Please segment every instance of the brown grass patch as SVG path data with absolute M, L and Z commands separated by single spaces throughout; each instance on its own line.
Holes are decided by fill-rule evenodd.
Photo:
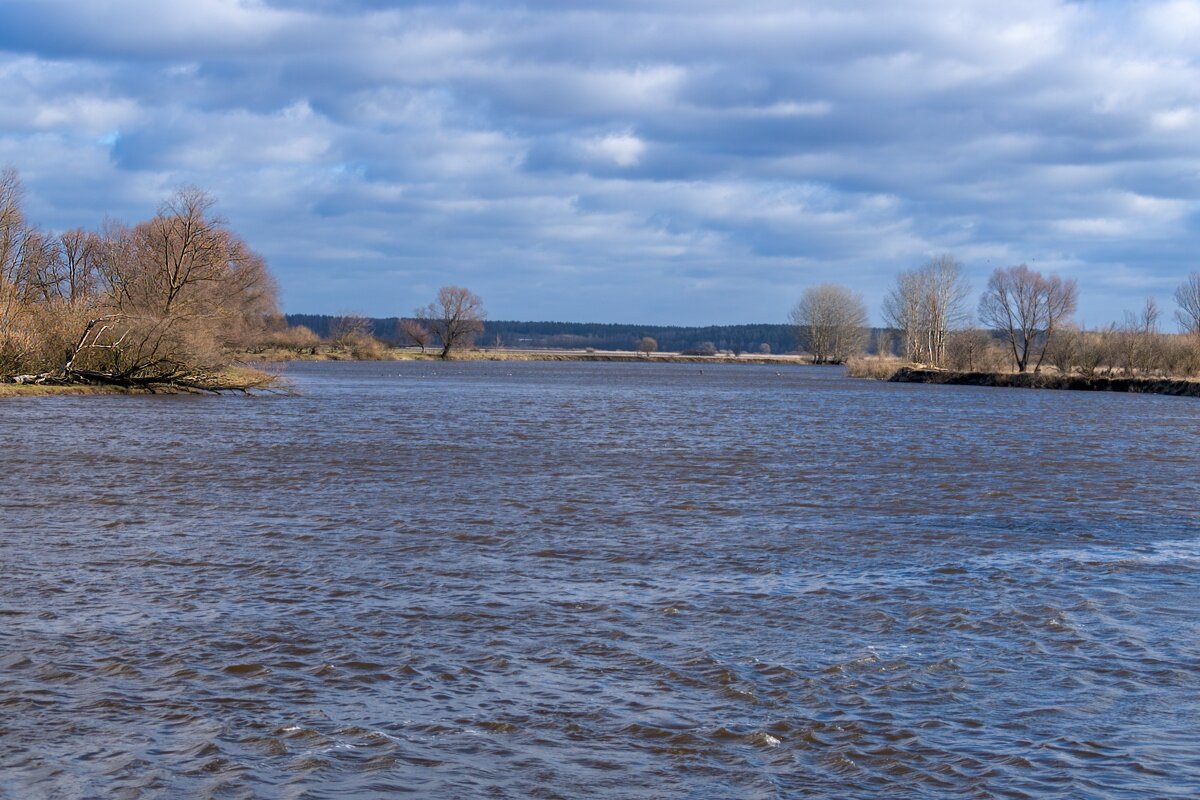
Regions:
M 873 380 L 886 381 L 892 378 L 898 370 L 907 365 L 903 360 L 892 358 L 865 358 L 852 359 L 846 363 L 846 374 L 850 377 L 861 378 Z

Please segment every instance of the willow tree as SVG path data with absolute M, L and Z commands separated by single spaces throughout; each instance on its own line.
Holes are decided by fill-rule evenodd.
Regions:
M 401 340 L 414 346 L 418 346 L 423 355 L 432 340 L 432 334 L 427 326 L 415 319 L 406 318 L 398 320 L 396 332 Z
M 1002 334 L 1018 372 L 1027 372 L 1032 361 L 1034 372 L 1040 371 L 1047 346 L 1075 312 L 1078 293 L 1076 282 L 1055 275 L 1045 276 L 1023 265 L 995 269 L 980 302 L 979 312 L 980 320 Z
M 811 354 L 815 364 L 842 363 L 865 350 L 869 337 L 868 313 L 861 295 L 845 287 L 832 284 L 822 284 L 805 290 L 790 315 L 799 346 Z
M 481 299 L 464 287 L 448 286 L 440 289 L 434 302 L 416 311 L 416 318 L 425 324 L 442 345 L 440 358 L 448 359 L 454 350 L 470 346 L 478 335 L 483 333 L 486 316 Z

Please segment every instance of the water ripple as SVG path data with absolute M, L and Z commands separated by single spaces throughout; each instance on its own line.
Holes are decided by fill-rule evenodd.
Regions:
M 1200 572 L 1199 405 L 1188 399 L 847 382 L 837 370 L 738 367 L 700 372 L 689 365 L 533 364 L 309 364 L 293 369 L 301 398 L 43 398 L 0 402 L 3 517 L 0 545 L 0 797 L 514 797 L 714 798 L 841 797 L 1195 797 L 1200 781 L 1200 620 L 1195 601 Z

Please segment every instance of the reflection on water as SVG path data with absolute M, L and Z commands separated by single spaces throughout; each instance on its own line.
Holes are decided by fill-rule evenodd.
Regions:
M 1190 399 L 847 382 L 835 368 L 518 364 L 310 364 L 291 369 L 302 398 L 48 398 L 0 402 L 3 532 L 0 542 L 0 797 L 371 797 L 406 789 L 417 796 L 562 797 L 1194 797 L 1200 784 L 1200 468 L 1200 404 Z

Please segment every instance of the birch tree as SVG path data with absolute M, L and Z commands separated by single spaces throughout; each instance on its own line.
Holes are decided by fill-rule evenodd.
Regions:
M 895 286 L 884 299 L 884 313 L 889 325 L 899 331 L 905 356 L 909 361 L 925 363 L 940 367 L 946 363 L 948 337 L 951 332 L 962 327 L 969 319 L 966 301 L 970 289 L 962 273 L 962 266 L 952 255 L 942 255 L 932 259 L 919 269 L 901 273 Z

